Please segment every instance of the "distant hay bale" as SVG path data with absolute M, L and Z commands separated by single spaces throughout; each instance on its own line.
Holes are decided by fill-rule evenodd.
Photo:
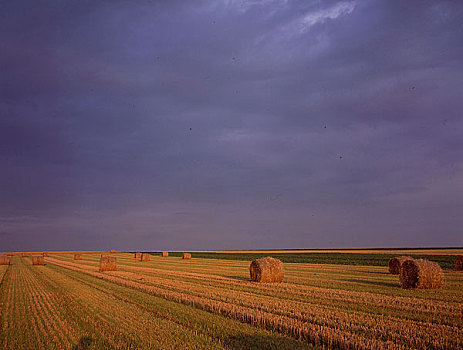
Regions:
M 0 255 L 0 265 L 10 265 L 11 261 L 11 258 L 9 256 L 5 255 Z
M 140 260 L 143 262 L 146 261 L 150 261 L 151 257 L 151 255 L 147 253 L 142 253 L 141 256 Z
M 400 268 L 405 261 L 409 260 L 413 260 L 413 258 L 409 256 L 398 256 L 400 257 L 395 257 L 390 259 L 389 262 L 389 271 L 391 274 L 398 275 L 400 272 Z
M 142 254 L 141 252 L 136 252 L 134 256 L 136 260 L 137 259 L 140 259 Z
M 100 259 L 100 265 L 99 270 L 100 272 L 109 271 L 115 271 L 117 270 L 116 257 L 106 255 L 102 255 Z
M 284 269 L 283 264 L 280 260 L 270 257 L 266 257 L 252 261 L 249 268 L 250 272 L 251 281 L 256 282 L 268 283 L 277 282 L 282 282 L 284 277 Z
M 167 251 L 163 251 L 161 254 L 162 257 L 168 257 L 169 253 Z
M 402 265 L 400 271 L 400 281 L 403 289 L 434 289 L 443 287 L 444 274 L 440 266 L 435 262 L 422 259 L 417 259 L 415 260 L 406 260 Z
M 44 265 L 44 259 L 43 255 L 33 255 L 32 258 L 32 265 Z
M 74 256 L 74 260 L 82 260 L 82 254 L 80 253 L 75 253 Z
M 21 256 L 24 257 L 28 257 L 28 254 L 26 253 L 22 253 Z
M 49 255 L 49 253 L 47 252 L 43 252 L 43 257 L 48 257 Z
M 11 252 L 8 252 L 7 255 L 8 256 L 12 256 L 15 255 Z
M 456 255 L 455 264 L 455 270 L 459 271 L 463 271 L 463 255 L 458 255 L 457 257 Z
M 183 253 L 182 255 L 182 259 L 191 259 L 191 253 Z
M 110 253 L 115 253 L 117 251 L 113 249 L 112 250 L 111 248 Z

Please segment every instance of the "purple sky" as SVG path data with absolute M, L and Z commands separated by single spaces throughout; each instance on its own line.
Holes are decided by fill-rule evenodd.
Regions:
M 146 1 L 14 1 L 0 2 L 0 250 L 147 249 L 219 249 L 335 247 L 463 246 L 463 1 L 307 1 L 276 0 Z

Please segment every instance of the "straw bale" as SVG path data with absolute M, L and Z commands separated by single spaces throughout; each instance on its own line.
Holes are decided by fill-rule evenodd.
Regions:
M 400 270 L 400 281 L 403 289 L 434 289 L 443 287 L 444 274 L 440 266 L 435 262 L 422 259 L 417 259 L 415 260 L 408 260 L 403 263 Z
M 116 257 L 106 255 L 102 255 L 100 259 L 100 265 L 99 270 L 100 272 L 109 271 L 115 271 L 117 270 Z
M 11 261 L 11 258 L 9 256 L 5 255 L 0 255 L 0 265 L 10 265 Z
M 455 270 L 459 271 L 463 271 L 463 255 L 458 255 L 457 257 L 456 255 L 455 264 Z
M 147 253 L 142 253 L 141 256 L 140 260 L 143 262 L 144 261 L 150 261 L 151 257 L 151 255 Z
M 398 275 L 400 272 L 400 268 L 403 263 L 408 260 L 413 260 L 413 258 L 409 256 L 399 256 L 397 257 L 391 258 L 389 261 L 389 272 L 392 274 Z
M 266 257 L 252 261 L 249 268 L 250 272 L 251 281 L 256 282 L 268 283 L 275 282 L 282 282 L 284 277 L 284 269 L 283 264 L 280 260 L 270 257 Z
M 44 259 L 43 255 L 32 255 L 32 265 L 44 265 Z

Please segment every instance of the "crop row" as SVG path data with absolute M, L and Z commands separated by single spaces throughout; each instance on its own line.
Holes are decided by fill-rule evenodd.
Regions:
M 365 313 L 377 314 L 379 309 L 383 314 L 432 323 L 438 323 L 452 326 L 456 325 L 463 326 L 463 310 L 460 303 L 456 302 L 399 296 L 392 296 L 368 292 L 361 292 L 348 290 L 308 286 L 294 283 L 286 283 L 270 285 L 261 285 L 238 279 L 224 277 L 217 275 L 176 270 L 176 271 L 167 270 L 155 267 L 129 266 L 124 263 L 119 265 L 119 270 L 134 273 L 141 276 L 148 276 L 157 278 L 153 283 L 157 285 L 172 288 L 172 283 L 182 284 L 185 292 L 204 289 L 215 292 L 224 291 L 234 291 L 240 294 L 254 294 L 265 297 L 274 297 L 276 302 L 281 300 L 307 303 L 337 310 L 341 309 L 352 311 L 356 309 Z M 79 263 L 79 267 L 83 265 L 90 267 L 95 265 L 91 263 Z
M 380 315 L 371 315 L 360 312 L 346 312 L 312 304 L 282 299 L 219 287 L 213 288 L 202 286 L 197 287 L 192 283 L 145 275 L 141 276 L 140 271 L 120 271 L 109 274 L 98 273 L 93 267 L 51 259 L 47 259 L 52 263 L 122 285 L 141 290 L 154 295 L 209 311 L 225 315 L 297 338 L 316 345 L 325 345 L 343 348 L 393 348 L 410 347 L 421 348 L 425 347 L 444 348 L 461 346 L 462 332 L 460 328 L 450 326 L 412 321 Z
M 8 269 L 3 283 L 0 287 L 0 349 L 24 348 L 43 349 L 99 349 L 103 348 L 120 349 L 172 349 L 185 348 L 206 349 L 247 348 L 248 344 L 257 343 L 281 349 L 308 349 L 307 345 L 271 332 L 174 302 L 152 296 L 144 292 L 99 279 L 80 272 L 76 272 L 51 264 L 49 260 L 45 266 L 32 266 L 30 260 L 26 258 L 14 257 L 14 263 Z

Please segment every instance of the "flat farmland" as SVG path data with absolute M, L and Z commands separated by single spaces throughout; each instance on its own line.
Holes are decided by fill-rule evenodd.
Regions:
M 249 281 L 249 261 L 236 259 L 197 258 L 194 252 L 192 260 L 183 260 L 177 256 L 161 257 L 154 253 L 149 262 L 141 262 L 128 253 L 115 253 L 119 270 L 102 273 L 98 271 L 100 253 L 83 253 L 83 260 L 74 261 L 71 253 L 51 253 L 45 258 L 46 266 L 33 266 L 30 259 L 14 255 L 11 266 L 0 266 L 0 348 L 5 349 L 262 349 L 360 348 L 396 349 L 411 348 L 457 349 L 463 347 L 463 273 L 445 269 L 445 284 L 441 290 L 402 290 L 397 277 L 389 274 L 386 266 L 315 263 L 285 263 L 285 278 L 282 284 L 257 284 Z
M 333 264 L 346 265 L 387 266 L 390 259 L 399 255 L 408 255 L 412 256 L 416 259 L 425 259 L 437 262 L 443 269 L 451 269 L 454 267 L 455 255 L 463 255 L 463 249 L 448 249 L 396 250 L 367 249 L 363 250 L 283 250 L 261 251 L 237 251 L 215 252 L 195 252 L 194 255 L 199 258 L 251 261 L 255 259 L 271 255 L 271 256 L 279 259 L 285 263 Z M 171 256 L 181 257 L 182 252 L 171 252 Z M 160 252 L 152 252 L 152 254 L 159 255 Z

